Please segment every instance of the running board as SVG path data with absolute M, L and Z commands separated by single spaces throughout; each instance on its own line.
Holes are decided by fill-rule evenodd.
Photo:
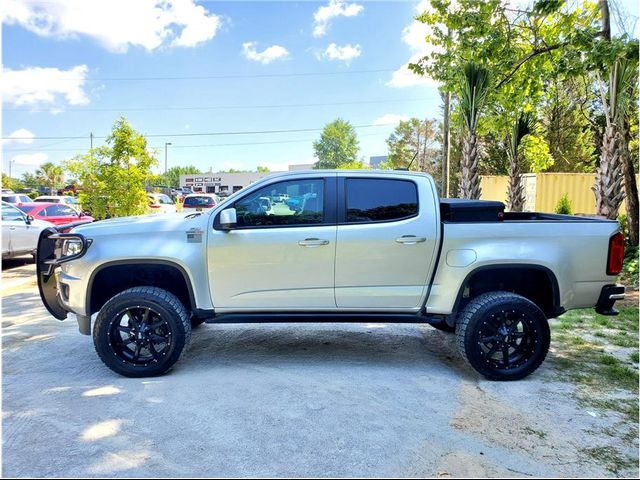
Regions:
M 237 313 L 219 314 L 206 319 L 205 323 L 217 324 L 250 323 L 364 323 L 418 323 L 439 324 L 444 322 L 444 316 L 394 313 L 329 313 L 323 312 L 317 313 L 284 312 L 280 313 Z

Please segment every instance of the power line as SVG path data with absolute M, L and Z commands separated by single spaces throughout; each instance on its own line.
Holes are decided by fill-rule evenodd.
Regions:
M 195 106 L 173 107 L 169 106 L 157 107 L 134 107 L 112 108 L 73 108 L 65 110 L 65 112 L 99 112 L 103 111 L 107 112 L 112 111 L 169 111 L 192 110 L 213 110 L 236 109 L 261 109 L 284 108 L 297 108 L 327 106 L 336 106 L 366 104 L 377 104 L 401 102 L 410 102 L 425 101 L 429 99 L 425 98 L 415 98 L 413 99 L 366 100 L 360 101 L 330 102 L 318 103 L 294 104 L 278 104 L 256 105 L 227 105 L 205 106 Z M 4 111 L 50 112 L 50 109 L 40 108 L 41 109 L 18 108 L 6 109 Z
M 135 77 L 95 77 L 91 78 L 83 77 L 68 77 L 60 78 L 60 80 L 66 80 L 103 81 L 107 82 L 116 81 L 161 81 L 184 80 L 204 80 L 227 79 L 254 78 L 269 78 L 292 77 L 325 76 L 332 76 L 390 72 L 397 70 L 397 68 L 385 68 L 383 69 L 376 69 L 354 70 L 323 72 L 301 72 L 279 73 L 243 74 L 218 74 L 204 75 L 182 76 L 157 76 Z
M 311 139 L 291 140 L 268 141 L 260 142 L 245 142 L 229 143 L 182 145 L 173 145 L 170 149 L 195 148 L 217 147 L 236 146 L 262 145 L 279 144 L 302 143 L 314 142 L 316 138 Z M 28 151 L 53 151 L 66 152 L 77 151 L 83 147 L 72 149 L 53 149 L 37 148 L 14 150 L 4 150 L 9 152 Z M 379 133 L 375 133 L 371 134 L 362 134 L 358 137 L 370 137 L 379 135 Z M 163 146 L 152 146 L 151 148 L 161 149 Z
M 205 136 L 245 135 L 262 134 L 297 133 L 303 132 L 320 131 L 324 128 L 306 128 L 304 129 L 290 129 L 268 130 L 242 131 L 213 132 L 193 133 L 180 133 L 158 134 L 143 134 L 146 138 L 169 137 L 182 137 Z M 2 139 L 21 140 L 69 140 L 88 139 L 87 135 L 83 136 L 53 136 L 31 137 L 2 137 Z M 397 123 L 386 123 L 384 124 L 376 124 L 354 125 L 353 128 L 367 128 L 393 126 Z M 105 136 L 98 136 L 94 135 L 93 139 L 103 139 L 108 138 Z

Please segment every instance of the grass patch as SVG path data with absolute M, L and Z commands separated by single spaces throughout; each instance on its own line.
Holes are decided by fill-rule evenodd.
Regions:
M 617 474 L 626 470 L 634 468 L 637 468 L 637 461 L 632 458 L 624 456 L 617 451 L 614 447 L 608 446 L 601 446 L 603 447 L 598 447 L 582 449 L 581 452 L 603 466 L 612 473 Z
M 545 439 L 547 435 L 546 432 L 528 427 L 524 427 L 522 431 L 526 434 L 528 435 L 532 435 L 536 436 L 541 439 Z
M 640 356 L 639 352 L 635 351 L 637 352 L 632 352 L 629 356 L 630 360 L 636 363 L 639 363 L 640 361 Z

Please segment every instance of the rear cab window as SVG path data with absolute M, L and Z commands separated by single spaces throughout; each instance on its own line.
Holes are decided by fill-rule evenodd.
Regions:
M 185 206 L 195 206 L 193 207 L 202 206 L 207 206 L 216 204 L 212 197 L 204 196 L 195 196 L 193 197 L 189 197 L 185 198 L 184 203 Z
M 363 223 L 396 221 L 417 216 L 419 211 L 417 186 L 413 181 L 401 179 L 353 178 L 347 178 L 345 183 L 346 211 L 346 223 Z

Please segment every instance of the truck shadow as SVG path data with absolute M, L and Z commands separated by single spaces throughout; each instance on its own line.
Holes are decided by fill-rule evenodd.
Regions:
M 369 365 L 422 368 L 428 365 L 432 368 L 453 369 L 464 377 L 470 379 L 475 378 L 475 374 L 466 367 L 455 346 L 455 335 L 441 332 L 427 325 L 377 324 L 312 324 L 286 324 L 234 325 L 204 325 L 194 330 L 189 351 L 178 367 L 183 372 L 196 368 L 211 368 L 212 364 L 236 364 L 279 366 L 295 364 L 311 366 L 315 363 L 333 363 L 347 365 L 365 364 Z

